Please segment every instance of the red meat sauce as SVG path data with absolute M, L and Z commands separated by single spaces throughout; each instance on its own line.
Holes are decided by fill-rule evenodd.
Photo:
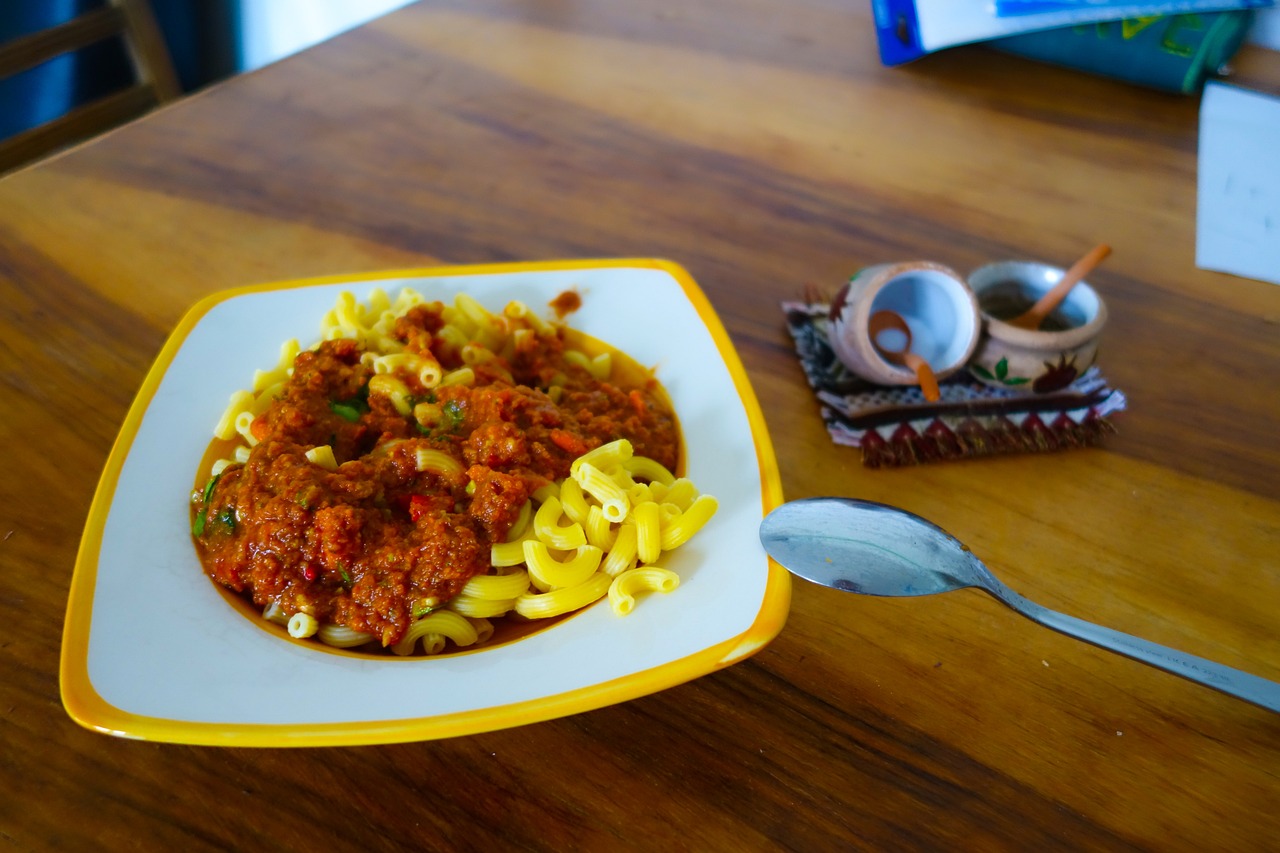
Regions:
M 387 397 L 367 395 L 372 370 L 360 362 L 362 349 L 354 340 L 336 340 L 299 355 L 281 395 L 251 426 L 257 441 L 244 465 L 233 464 L 194 494 L 193 513 L 204 515 L 194 542 L 207 575 L 262 608 L 274 602 L 289 616 L 303 610 L 321 621 L 373 634 L 385 647 L 399 641 L 416 616 L 455 597 L 470 578 L 488 571 L 490 546 L 505 539 L 523 504 L 538 487 L 567 477 L 574 457 L 617 438 L 629 439 L 636 451 L 676 471 L 679 451 L 678 427 L 653 376 L 615 351 L 614 376 L 624 374 L 623 385 L 599 380 L 563 358 L 568 330 L 561 328 L 555 337 L 538 337 L 508 358 L 476 367 L 476 384 L 423 389 L 414 377 L 401 376 L 417 401 L 437 405 L 442 416 L 429 428 L 398 412 Z M 414 308 L 396 324 L 396 337 L 412 352 L 432 352 L 446 371 L 462 365 L 458 355 L 432 336 L 441 326 L 439 303 Z M 440 450 L 462 463 L 458 474 L 417 470 L 418 448 Z M 305 458 L 306 450 L 325 444 L 332 446 L 339 468 L 331 472 Z M 564 390 L 556 402 L 545 391 L 557 375 Z M 579 335 L 574 346 L 589 351 L 596 342 Z

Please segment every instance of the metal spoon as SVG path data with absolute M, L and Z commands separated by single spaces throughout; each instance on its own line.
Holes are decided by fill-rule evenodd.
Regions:
M 822 497 L 789 502 L 775 509 L 761 522 L 760 539 L 767 553 L 783 567 L 805 579 L 840 590 L 878 596 L 918 596 L 972 587 L 981 589 L 1019 613 L 1044 626 L 1275 711 L 1280 711 L 1280 684 L 1226 666 L 1090 623 L 1037 605 L 1005 586 L 965 545 L 931 522 L 904 510 L 882 504 L 846 498 Z

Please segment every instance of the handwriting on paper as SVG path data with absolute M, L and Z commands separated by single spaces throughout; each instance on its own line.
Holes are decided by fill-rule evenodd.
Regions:
M 1199 267 L 1280 284 L 1280 98 L 1212 82 L 1205 87 L 1201 105 L 1198 174 L 1196 263 Z

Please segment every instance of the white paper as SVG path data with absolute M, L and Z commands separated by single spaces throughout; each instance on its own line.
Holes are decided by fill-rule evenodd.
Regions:
M 1280 98 L 1213 82 L 1207 84 L 1201 102 L 1198 175 L 1196 265 L 1202 268 L 1280 284 Z

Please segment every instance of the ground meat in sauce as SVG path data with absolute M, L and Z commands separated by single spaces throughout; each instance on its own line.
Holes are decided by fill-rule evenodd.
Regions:
M 651 388 L 619 388 L 566 361 L 560 336 L 526 341 L 506 360 L 476 367 L 477 384 L 424 390 L 412 377 L 404 378 L 418 402 L 427 402 L 439 416 L 429 428 L 397 411 L 386 398 L 367 394 L 372 371 L 361 362 L 362 347 L 342 338 L 299 355 L 281 396 L 252 426 L 258 441 L 245 464 L 228 466 L 196 504 L 206 519 L 196 542 L 205 570 L 214 580 L 264 606 L 274 602 L 287 614 L 306 611 L 321 621 L 372 634 L 385 646 L 399 641 L 416 615 L 457 595 L 471 577 L 488 570 L 490 545 L 504 539 L 526 500 L 539 486 L 566 477 L 573 458 L 617 437 L 630 439 L 638 455 L 650 456 L 674 471 L 679 443 L 674 419 Z M 395 334 L 409 352 L 432 352 L 446 370 L 461 365 L 460 357 L 432 335 L 442 327 L 439 304 L 416 307 L 396 323 Z M 440 450 L 460 462 L 459 474 L 417 470 L 418 449 Z M 339 467 L 333 472 L 309 461 L 304 453 L 319 445 L 331 445 Z M 563 386 L 557 402 L 546 391 L 554 377 Z

